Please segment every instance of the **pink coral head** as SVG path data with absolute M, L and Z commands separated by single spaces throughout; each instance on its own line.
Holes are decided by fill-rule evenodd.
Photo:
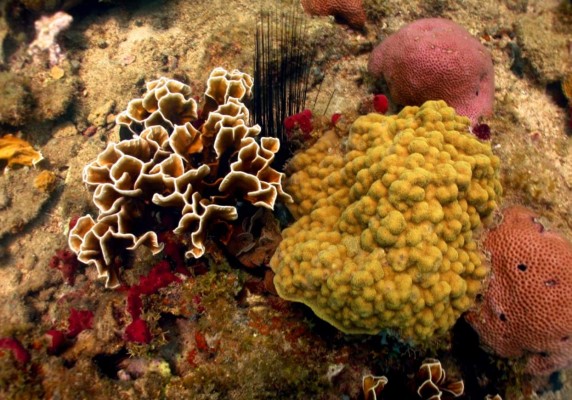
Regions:
M 363 5 L 363 0 L 301 0 L 301 4 L 305 12 L 311 15 L 323 16 L 332 15 L 345 22 L 351 27 L 357 29 L 361 29 L 364 27 L 366 19 L 366 14 Z
M 481 343 L 503 357 L 523 357 L 526 362 L 526 372 L 536 375 L 545 375 L 572 365 L 572 274 L 572 244 L 559 233 L 545 229 L 534 212 L 521 206 L 513 206 L 504 210 L 502 223 L 487 233 L 483 243 L 485 249 L 490 255 L 491 275 L 481 303 L 467 313 L 466 318 L 479 335 Z
M 494 92 L 494 69 L 489 51 L 463 27 L 452 21 L 441 18 L 429 18 L 418 20 L 405 26 L 387 38 L 373 50 L 369 60 L 368 69 L 373 76 L 379 78 L 383 77 L 387 83 L 393 102 L 403 105 L 419 105 L 428 100 L 444 100 L 460 114 L 469 117 L 474 125 L 481 116 L 489 115 L 493 112 Z

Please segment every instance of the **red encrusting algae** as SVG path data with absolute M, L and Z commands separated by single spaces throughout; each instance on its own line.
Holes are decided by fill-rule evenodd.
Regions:
M 78 336 L 81 332 L 87 329 L 92 329 L 93 325 L 93 312 L 89 310 L 79 310 L 72 308 L 68 320 L 68 329 L 66 335 L 69 338 L 74 338 Z
M 47 353 L 50 355 L 56 355 L 60 353 L 66 346 L 66 337 L 63 331 L 55 329 L 49 329 L 45 334 L 47 341 Z
M 0 338 L 0 350 L 4 349 L 10 351 L 18 363 L 22 366 L 26 365 L 30 361 L 31 357 L 29 353 L 25 347 L 16 339 L 12 338 Z
M 85 330 L 93 328 L 93 320 L 94 316 L 92 311 L 88 310 L 79 310 L 72 308 L 68 319 L 68 327 L 67 331 L 56 329 L 50 329 L 45 334 L 47 341 L 47 353 L 51 355 L 56 355 L 62 352 L 70 344 L 70 340 L 75 339 L 79 334 Z
M 146 322 L 140 318 L 133 320 L 133 322 L 126 327 L 124 337 L 126 341 L 142 344 L 147 344 L 151 342 L 152 336 L 150 332 L 149 328 Z
M 49 264 L 50 268 L 59 270 L 60 271 L 65 282 L 71 286 L 73 286 L 75 282 L 75 277 L 76 273 L 79 263 L 75 254 L 71 251 L 67 249 L 59 249 L 51 259 Z
M 127 341 L 139 343 L 149 343 L 152 337 L 147 323 L 141 319 L 141 315 L 143 307 L 142 295 L 150 295 L 158 292 L 158 290 L 169 285 L 174 282 L 181 282 L 180 278 L 175 275 L 172 271 L 168 261 L 164 260 L 156 264 L 151 270 L 147 276 L 142 276 L 139 280 L 139 284 L 131 286 L 127 290 L 127 310 L 133 321 L 126 327 L 124 337 Z
M 284 126 L 286 129 L 287 136 L 291 136 L 292 132 L 297 128 L 303 133 L 306 139 L 313 130 L 312 119 L 312 112 L 308 109 L 306 109 L 301 112 L 297 114 L 290 116 L 286 117 L 284 121 Z
M 387 112 L 389 105 L 388 99 L 385 95 L 381 94 L 375 94 L 373 100 L 373 106 L 376 112 L 383 114 Z

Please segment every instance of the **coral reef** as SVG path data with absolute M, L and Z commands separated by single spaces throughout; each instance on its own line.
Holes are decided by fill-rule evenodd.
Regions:
M 175 234 L 187 236 L 189 249 L 185 256 L 198 258 L 204 254 L 207 231 L 213 224 L 236 220 L 238 216 L 236 205 L 238 198 L 259 207 L 273 208 L 277 198 L 290 202 L 290 198 L 281 188 L 282 175 L 270 166 L 281 143 L 276 138 L 264 137 L 258 143 L 255 139 L 261 129 L 257 126 L 248 126 L 249 111 L 240 100 L 251 94 L 252 78 L 236 70 L 230 73 L 220 67 L 210 73 L 202 111 L 203 120 L 198 118 L 197 103 L 191 96 L 191 88 L 179 81 L 163 78 L 148 83 L 144 97 L 130 101 L 126 110 L 117 117 L 117 122 L 136 138 L 110 144 L 97 158 L 84 169 L 83 180 L 94 191 L 93 201 L 100 211 L 96 221 L 89 214 L 79 219 L 69 236 L 70 247 L 82 262 L 95 265 L 100 276 L 106 278 L 106 286 L 111 287 L 119 286 L 116 265 L 121 249 L 134 250 L 144 243 L 155 254 L 162 250 L 156 233 L 145 222 L 162 208 L 180 215 Z
M 61 70 L 57 73 L 62 76 L 57 80 L 54 76 L 46 77 L 46 72 L 37 71 L 37 75 L 32 77 L 34 84 L 30 85 L 30 90 L 34 103 L 38 105 L 34 110 L 33 118 L 35 118 L 39 121 L 48 120 L 55 120 L 63 115 L 67 111 L 77 98 L 79 82 L 72 72 L 70 63 L 65 60 L 56 68 Z M 52 71 L 48 70 L 49 75 L 52 75 Z
M 35 188 L 34 184 L 35 179 L 42 173 L 35 169 L 23 168 L 11 169 L 9 173 L 0 174 L 0 220 L 3 222 L 0 225 L 0 239 L 14 235 L 23 231 L 29 223 L 35 220 L 38 216 L 42 215 L 42 210 L 51 197 L 52 192 L 47 192 Z M 49 264 L 50 255 L 43 265 Z M 26 192 L 26 196 L 22 195 Z
M 56 10 L 62 9 L 67 10 L 76 6 L 80 4 L 84 3 L 84 6 L 88 6 L 90 0 L 23 0 L 13 0 L 13 3 L 17 4 L 18 6 L 23 7 L 32 12 L 41 13 L 52 12 Z
M 533 211 L 521 206 L 513 206 L 503 210 L 501 223 L 485 235 L 483 246 L 490 254 L 492 267 L 491 275 L 481 303 L 467 314 L 466 318 L 478 333 L 482 343 L 502 357 L 524 357 L 526 364 L 525 371 L 531 374 L 545 375 L 572 364 L 572 312 L 569 306 L 572 301 L 572 244 L 558 233 L 549 230 L 539 222 L 540 217 Z
M 322 16 L 332 15 L 356 29 L 361 29 L 364 27 L 366 19 L 366 14 L 364 9 L 362 0 L 300 0 L 304 11 L 311 15 Z
M 561 84 L 561 88 L 564 95 L 566 97 L 568 110 L 568 125 L 571 131 L 572 129 L 572 72 L 570 72 L 562 79 Z
M 278 110 L 283 77 L 300 68 L 306 73 L 308 101 L 302 106 L 304 86 L 293 85 L 286 117 L 310 108 L 314 130 L 306 142 L 298 126 L 292 136 L 306 149 L 328 128 L 343 134 L 355 115 L 374 112 L 373 93 L 389 94 L 364 71 L 373 46 L 405 24 L 428 16 L 448 17 L 464 27 L 491 51 L 495 72 L 495 115 L 485 121 L 490 127 L 490 144 L 500 158 L 504 204 L 526 204 L 539 211 L 568 238 L 572 238 L 572 170 L 568 110 L 552 77 L 558 77 L 558 60 L 568 60 L 572 4 L 569 0 L 535 1 L 372 0 L 363 2 L 368 22 L 361 32 L 332 23 L 333 17 L 306 17 L 298 0 L 171 2 L 68 0 L 7 0 L 0 6 L 1 82 L 0 130 L 28 140 L 46 159 L 36 167 L 13 168 L 0 175 L 0 321 L 0 337 L 17 339 L 32 358 L 23 368 L 9 348 L 0 350 L 0 399 L 142 398 L 195 399 L 367 399 L 362 390 L 363 376 L 389 378 L 381 394 L 368 389 L 369 399 L 418 399 L 415 374 L 426 357 L 440 359 L 449 376 L 463 378 L 466 398 L 479 399 L 499 393 L 504 399 L 572 399 L 571 370 L 532 379 L 522 375 L 523 362 L 502 358 L 479 348 L 477 335 L 464 320 L 457 322 L 449 344 L 447 335 L 424 346 L 407 346 L 391 335 L 346 335 L 314 315 L 306 305 L 285 301 L 265 290 L 274 275 L 264 267 L 281 230 L 264 231 L 278 215 L 282 226 L 289 220 L 281 203 L 273 211 L 238 200 L 238 220 L 209 224 L 204 258 L 184 259 L 189 236 L 173 234 L 181 215 L 177 210 L 146 203 L 152 211 L 139 219 L 155 231 L 165 249 L 154 257 L 146 247 L 119 254 L 129 267 L 121 270 L 123 289 L 102 291 L 96 268 L 79 266 L 72 287 L 50 265 L 51 258 L 67 244 L 68 221 L 91 212 L 94 220 L 98 212 L 82 180 L 82 170 L 112 141 L 119 141 L 116 117 L 131 99 L 142 97 L 146 83 L 165 75 L 188 84 L 197 103 L 209 72 L 215 67 L 236 68 L 254 75 L 253 94 L 269 89 L 277 100 L 263 103 Z M 34 37 L 34 20 L 64 9 L 75 17 L 71 27 L 56 38 L 67 57 L 50 70 L 47 50 L 35 60 L 26 52 Z M 129 291 L 149 276 L 159 262 L 169 262 L 168 271 L 180 280 L 141 297 L 140 322 L 130 328 Z M 277 35 L 260 37 L 279 54 L 262 65 L 268 78 L 258 79 L 254 62 L 254 31 L 266 27 Z M 72 339 L 66 337 L 72 309 L 94 311 L 93 326 Z M 259 123 L 262 134 L 291 140 L 273 127 L 283 126 L 284 118 L 275 112 L 273 125 L 265 125 L 255 112 L 254 102 L 248 103 L 251 124 Z M 43 192 L 42 168 L 56 174 L 56 190 Z M 287 160 L 295 148 L 280 142 Z M 66 254 L 53 265 L 66 269 Z M 521 76 L 512 71 L 511 65 L 523 67 Z M 401 110 L 390 102 L 388 114 Z M 274 168 L 284 165 L 275 154 Z M 453 396 L 444 392 L 441 398 L 450 400 Z M 132 138 L 126 126 L 120 131 Z M 293 9 L 293 18 L 282 18 Z M 568 64 L 559 73 L 569 74 Z
M 447 331 L 461 314 L 471 306 L 487 270 L 478 250 L 474 234 L 496 207 L 501 191 L 498 175 L 499 161 L 492 153 L 490 144 L 481 142 L 469 133 L 469 118 L 459 116 L 442 101 L 430 101 L 419 107 L 407 107 L 395 117 L 373 114 L 358 118 L 352 126 L 346 145 L 341 146 L 335 133 L 331 131 L 323 135 L 314 146 L 294 157 L 289 166 L 290 175 L 286 188 L 295 201 L 289 208 L 298 220 L 283 232 L 284 238 L 270 264 L 276 275 L 274 282 L 281 298 L 306 303 L 320 317 L 346 333 L 376 333 L 385 329 L 397 331 L 402 338 L 422 342 Z
M 492 114 L 494 97 L 494 72 L 490 52 L 461 26 L 454 22 L 443 18 L 429 18 L 418 20 L 405 26 L 387 38 L 372 51 L 368 65 L 369 73 L 378 78 L 383 77 L 387 83 L 393 101 L 402 105 L 419 105 L 428 100 L 444 100 L 460 114 L 469 117 L 474 125 L 481 116 L 486 116 Z

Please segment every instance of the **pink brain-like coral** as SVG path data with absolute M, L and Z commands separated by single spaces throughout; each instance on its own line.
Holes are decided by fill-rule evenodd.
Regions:
M 513 206 L 504 210 L 502 223 L 486 235 L 483 243 L 491 258 L 491 276 L 481 304 L 467 314 L 466 318 L 479 335 L 481 343 L 503 357 L 525 357 L 526 365 L 525 372 L 536 375 L 545 375 L 572 365 L 572 281 L 572 244 L 559 234 L 545 229 L 538 221 L 539 216 L 530 210 L 520 206 Z
M 474 125 L 481 116 L 491 115 L 493 109 L 494 91 L 494 72 L 491 56 L 488 50 L 463 27 L 452 21 L 441 18 L 430 18 L 418 20 L 405 26 L 387 38 L 372 51 L 367 69 L 373 76 L 379 78 L 383 77 L 387 82 L 393 102 L 403 105 L 419 105 L 428 100 L 444 100 L 460 114 L 469 117 Z

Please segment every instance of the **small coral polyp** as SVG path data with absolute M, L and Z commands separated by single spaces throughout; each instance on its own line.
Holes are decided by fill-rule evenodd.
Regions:
M 131 132 L 135 138 L 110 144 L 92 163 L 84 167 L 83 180 L 93 192 L 93 201 L 100 212 L 96 219 L 88 215 L 81 217 L 69 234 L 69 244 L 81 262 L 95 265 L 100 277 L 105 277 L 107 288 L 119 285 L 116 262 L 120 249 L 133 250 L 142 245 L 148 246 L 154 254 L 160 252 L 163 246 L 148 222 L 159 209 L 175 210 L 181 216 L 174 233 L 189 236 L 189 249 L 185 256 L 198 258 L 204 254 L 208 225 L 214 222 L 235 220 L 237 216 L 236 203 L 240 200 L 249 202 L 258 207 L 273 208 L 276 200 L 291 201 L 290 196 L 283 192 L 281 182 L 283 174 L 270 167 L 280 144 L 277 138 L 266 137 L 256 140 L 260 130 L 259 125 L 248 126 L 249 112 L 241 100 L 251 93 L 252 77 L 237 70 L 229 72 L 219 67 L 212 72 L 208 81 L 203 110 L 206 121 L 200 124 L 197 103 L 191 96 L 191 87 L 172 79 L 162 78 L 148 83 L 144 98 L 131 100 L 126 110 L 117 117 L 117 123 Z
M 420 343 L 449 330 L 460 315 L 472 305 L 488 270 L 478 250 L 475 234 L 495 209 L 502 191 L 499 180 L 499 159 L 493 155 L 490 144 L 481 141 L 469 133 L 470 119 L 459 116 L 444 101 L 428 101 L 420 107 L 406 107 L 397 115 L 370 114 L 359 118 L 353 123 L 348 137 L 342 142 L 333 131 L 327 132 L 309 149 L 294 156 L 288 167 L 290 175 L 285 186 L 295 201 L 289 207 L 298 221 L 283 231 L 283 240 L 270 263 L 275 275 L 275 287 L 282 298 L 307 304 L 320 317 L 344 332 L 375 334 L 383 330 L 395 331 L 404 339 Z

